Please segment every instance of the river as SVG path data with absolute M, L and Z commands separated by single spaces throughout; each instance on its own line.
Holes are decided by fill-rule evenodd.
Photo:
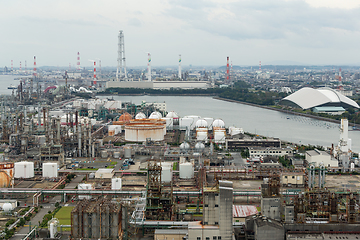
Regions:
M 218 100 L 211 97 L 183 96 L 149 96 L 110 96 L 117 100 L 131 102 L 138 104 L 143 100 L 147 102 L 166 102 L 167 106 L 167 111 L 174 111 L 178 113 L 180 117 L 188 115 L 198 115 L 202 117 L 207 117 L 220 118 L 225 121 L 227 127 L 231 126 L 242 127 L 244 131 L 270 137 L 276 137 L 289 142 L 304 144 L 318 145 L 327 147 L 331 147 L 331 144 L 337 145 L 340 137 L 339 124 L 322 121 L 306 117 L 292 115 L 280 112 L 237 103 Z M 354 152 L 360 152 L 360 131 L 349 131 L 349 136 L 352 140 L 352 148 Z M 107 98 L 104 96 L 99 96 L 99 98 Z

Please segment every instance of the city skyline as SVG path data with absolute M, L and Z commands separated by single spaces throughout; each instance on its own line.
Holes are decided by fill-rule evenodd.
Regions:
M 163 0 L 149 1 L 75 1 L 50 2 L 42 0 L 32 2 L 15 0 L 1 3 L 3 11 L 0 17 L 4 23 L 0 27 L 3 36 L 0 40 L 2 47 L 0 51 L 0 67 L 11 67 L 11 59 L 15 68 L 27 61 L 27 68 L 31 69 L 33 65 L 33 56 L 37 57 L 37 66 L 71 66 L 74 70 L 76 66 L 77 51 L 81 54 L 81 67 L 91 67 L 90 59 L 101 59 L 102 66 L 116 67 L 117 61 L 117 37 L 119 29 L 124 31 L 127 67 L 146 66 L 147 52 L 152 53 L 152 66 L 175 66 L 181 53 L 183 66 L 222 66 L 226 64 L 226 57 L 229 56 L 234 65 L 258 65 L 259 61 L 264 65 L 277 64 L 332 65 L 360 65 L 357 55 L 357 43 L 360 38 L 358 28 L 360 21 L 357 17 L 360 10 L 360 3 L 354 0 L 340 1 L 309 0 L 241 1 L 169 1 Z

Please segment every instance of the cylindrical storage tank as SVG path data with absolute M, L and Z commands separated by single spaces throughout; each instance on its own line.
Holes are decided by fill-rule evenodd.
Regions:
M 80 183 L 78 185 L 78 190 L 89 190 L 93 189 L 93 185 L 92 184 Z M 91 196 L 89 195 L 78 195 L 78 198 L 81 199 L 91 199 Z
M 116 133 L 116 125 L 109 125 L 108 128 L 108 136 L 114 136 Z
M 58 219 L 54 218 L 52 219 L 48 222 L 48 226 L 50 234 L 50 238 L 53 239 L 56 237 L 57 229 L 59 223 Z
M 160 122 L 158 121 L 154 122 L 133 122 L 125 125 L 125 139 L 126 141 L 135 142 L 143 142 L 149 139 L 153 141 L 162 141 L 164 140 L 164 136 L 166 132 L 166 127 L 163 121 Z
M 172 178 L 172 169 L 170 167 L 166 166 L 162 166 L 161 177 L 161 181 L 167 183 L 171 182 Z
M 113 153 L 113 158 L 118 159 L 120 158 L 120 152 L 116 152 L 118 151 L 114 152 Z
M 18 162 L 14 164 L 14 177 L 17 178 L 33 178 L 34 176 L 34 164 L 33 162 L 29 162 L 23 161 L 25 162 Z
M 162 120 L 166 121 L 166 128 L 172 128 L 173 126 L 173 119 L 171 118 L 165 117 L 167 118 L 162 118 Z
M 352 171 L 354 170 L 355 166 L 356 165 L 352 162 L 351 161 L 350 167 Z
M 45 178 L 54 178 L 58 177 L 58 167 L 57 163 L 43 163 L 42 172 L 42 176 Z
M 212 124 L 214 120 L 213 118 L 205 117 L 206 118 L 202 118 L 207 122 L 208 129 L 211 130 L 212 130 Z
M 107 158 L 108 156 L 108 152 L 106 150 L 102 150 L 104 151 L 101 151 L 101 158 Z
M 185 129 L 189 129 L 190 131 L 193 122 L 194 120 L 193 118 L 183 117 L 185 118 L 180 118 L 179 123 L 180 129 L 185 130 Z
M 135 119 L 146 119 L 146 115 L 144 113 L 140 112 L 136 114 Z
M 130 147 L 126 147 L 125 149 L 124 147 L 124 158 L 131 158 L 132 154 L 132 152 Z
M 225 129 L 217 129 L 219 130 L 214 130 L 214 139 L 215 143 L 225 143 Z
M 225 124 L 223 120 L 219 119 L 217 119 L 213 121 L 212 126 L 214 128 L 225 128 Z
M 192 131 L 195 127 L 195 123 L 200 119 L 202 118 L 199 116 L 194 115 L 190 115 L 188 116 L 183 117 L 185 118 L 189 118 L 193 119 L 192 123 L 190 127 L 190 128 Z
M 191 163 L 187 162 L 179 164 L 179 177 L 182 179 L 190 179 L 194 177 L 194 167 Z
M 112 190 L 121 190 L 122 188 L 122 179 L 120 178 L 112 178 L 111 187 Z
M 2 207 L 4 212 L 6 213 L 10 212 L 14 209 L 12 204 L 10 203 L 4 203 Z
M 14 175 L 14 163 L 1 163 L 0 166 L 0 187 L 3 188 L 10 187 L 12 184 L 13 186 L 14 179 L 13 181 Z
M 196 131 L 196 135 L 197 141 L 203 141 L 207 142 L 208 140 L 208 130 L 205 128 L 198 128 Z

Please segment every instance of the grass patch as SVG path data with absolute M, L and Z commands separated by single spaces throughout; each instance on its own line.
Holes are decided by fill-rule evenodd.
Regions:
M 74 207 L 70 206 L 66 206 L 68 207 L 63 207 L 55 214 L 55 218 L 59 219 L 60 225 L 71 225 L 71 212 Z M 67 228 L 64 228 L 61 230 L 66 231 L 71 231 L 71 227 Z M 60 231 L 60 228 L 57 229 Z
M 75 170 L 81 170 L 85 171 L 92 170 L 98 170 L 98 168 L 79 168 Z
M 110 165 L 116 165 L 118 163 L 114 161 L 110 163 L 112 164 Z
M 109 166 L 106 168 L 110 169 L 115 168 L 115 166 Z

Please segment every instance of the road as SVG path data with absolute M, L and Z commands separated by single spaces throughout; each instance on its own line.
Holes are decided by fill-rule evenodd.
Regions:
M 39 208 L 39 212 L 30 220 L 32 226 L 35 225 L 39 225 L 39 221 L 41 223 L 43 219 L 43 218 L 48 212 L 49 211 L 53 211 L 55 208 L 54 204 L 42 204 L 43 208 Z M 16 231 L 14 235 L 11 239 L 18 240 L 19 240 L 25 237 L 29 232 L 29 225 L 28 221 L 25 226 L 20 228 Z

